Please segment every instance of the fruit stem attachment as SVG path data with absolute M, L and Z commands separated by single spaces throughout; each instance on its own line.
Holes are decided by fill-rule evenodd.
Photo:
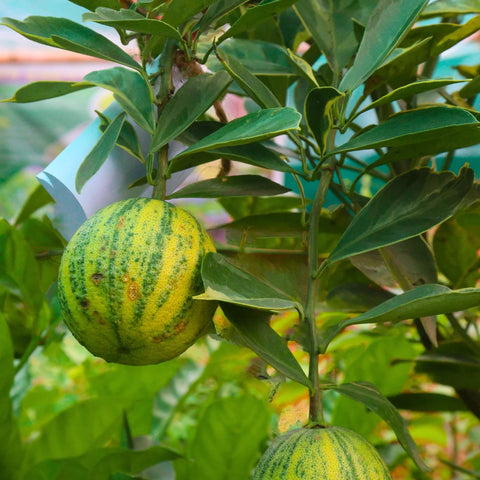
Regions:
M 308 266 L 309 278 L 305 314 L 304 320 L 306 321 L 310 334 L 309 353 L 309 378 L 312 384 L 309 401 L 309 420 L 310 424 L 323 424 L 324 420 L 322 400 L 322 394 L 319 384 L 319 375 L 318 371 L 319 363 L 319 349 L 316 322 L 316 306 L 317 302 L 319 277 L 318 272 L 319 269 L 318 248 L 319 224 L 321 212 L 335 169 L 335 159 L 331 158 L 322 166 L 320 180 L 310 214 L 308 229 Z

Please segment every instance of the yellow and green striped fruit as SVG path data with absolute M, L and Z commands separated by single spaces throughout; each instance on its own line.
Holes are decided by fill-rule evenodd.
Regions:
M 207 301 L 193 300 L 192 297 L 203 290 L 200 272 L 201 261 L 206 253 L 214 250 L 211 239 L 195 218 L 182 209 L 160 200 L 137 198 L 115 203 L 102 209 L 85 222 L 70 241 L 62 257 L 58 285 L 59 299 L 65 322 L 79 342 L 95 355 L 112 362 L 134 365 L 154 364 L 174 358 L 185 351 L 210 326 L 215 304 Z
M 266 451 L 256 468 L 253 479 L 258 480 L 391 480 L 391 475 L 375 448 L 362 437 L 353 431 L 340 427 L 319 427 L 317 428 L 298 428 L 278 437 Z

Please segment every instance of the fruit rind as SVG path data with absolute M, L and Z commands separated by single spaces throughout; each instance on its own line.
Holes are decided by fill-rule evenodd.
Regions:
M 298 428 L 278 437 L 265 452 L 255 470 L 253 480 L 383 480 L 392 480 L 389 471 L 375 448 L 362 437 L 355 432 L 341 427 L 320 427 L 318 428 Z
M 95 355 L 112 362 L 136 365 L 159 363 L 175 357 L 184 352 L 210 325 L 215 306 L 214 302 L 198 301 L 191 299 L 203 290 L 200 271 L 201 261 L 206 253 L 215 250 L 211 239 L 194 217 L 184 210 L 162 201 L 144 198 L 136 198 L 115 203 L 104 208 L 88 219 L 78 230 L 65 249 L 60 268 L 58 287 L 59 300 L 65 322 L 79 342 Z

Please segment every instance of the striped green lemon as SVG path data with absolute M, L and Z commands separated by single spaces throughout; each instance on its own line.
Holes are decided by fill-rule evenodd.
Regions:
M 319 427 L 317 428 L 298 428 L 278 437 L 266 451 L 256 468 L 253 479 L 259 480 L 391 480 L 391 476 L 385 464 L 373 446 L 355 432 L 341 427 Z
M 68 244 L 62 257 L 58 285 L 59 301 L 66 324 L 80 343 L 95 355 L 112 362 L 134 365 L 154 364 L 174 358 L 186 350 L 209 327 L 215 308 L 215 303 L 191 299 L 203 289 L 200 273 L 201 260 L 206 253 L 214 250 L 211 239 L 195 218 L 184 210 L 162 201 L 144 198 L 137 198 L 118 202 L 104 208 L 88 219 L 79 229 Z

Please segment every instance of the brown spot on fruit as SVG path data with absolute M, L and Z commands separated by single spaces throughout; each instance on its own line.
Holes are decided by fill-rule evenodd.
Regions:
M 124 225 L 125 216 L 124 218 L 123 214 L 119 219 L 117 223 L 117 229 L 121 229 Z
M 126 272 L 123 276 L 122 274 L 121 281 L 124 283 L 128 283 L 130 280 L 130 275 L 127 273 Z
M 89 305 L 89 301 L 86 299 L 84 299 L 80 301 L 80 305 L 82 309 L 87 309 Z
M 177 334 L 184 330 L 187 324 L 184 320 L 183 322 L 181 322 L 174 327 L 174 333 Z
M 97 285 L 103 280 L 104 276 L 103 274 L 99 273 L 95 273 L 91 275 L 91 280 Z
M 128 297 L 131 301 L 135 301 L 140 295 L 140 288 L 138 284 L 134 282 L 132 282 L 128 287 Z

